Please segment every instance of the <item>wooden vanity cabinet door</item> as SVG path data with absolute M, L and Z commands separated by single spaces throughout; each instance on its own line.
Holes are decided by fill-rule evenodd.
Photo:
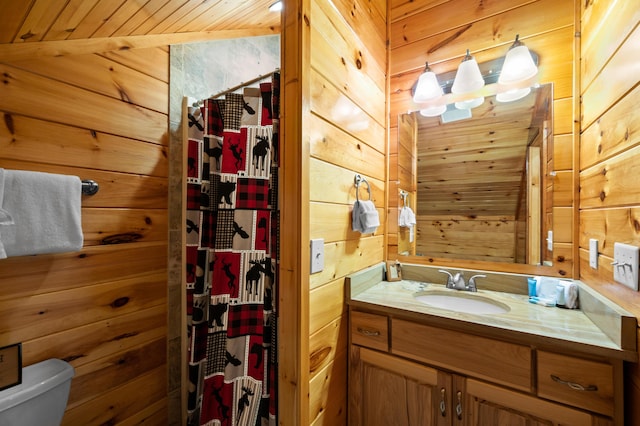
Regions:
M 466 379 L 465 419 L 466 425 L 517 426 L 543 426 L 559 425 L 568 426 L 607 425 L 611 426 L 610 422 L 595 417 L 591 414 L 584 411 L 540 399 L 534 396 L 522 393 L 473 379 Z
M 450 426 L 450 396 L 447 392 L 450 387 L 450 376 L 434 369 L 383 353 L 352 345 L 350 357 L 349 400 L 349 425 L 354 426 Z M 439 413 L 440 400 L 444 396 L 445 417 Z M 444 395 L 440 390 L 445 389 Z

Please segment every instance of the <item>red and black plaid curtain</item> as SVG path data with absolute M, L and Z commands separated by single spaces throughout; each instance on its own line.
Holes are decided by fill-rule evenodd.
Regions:
M 279 73 L 274 73 L 270 82 L 260 84 L 260 88 L 245 88 L 243 94 L 227 94 L 224 99 L 207 99 L 202 107 L 188 108 L 188 136 L 186 247 L 189 385 L 188 394 L 188 425 L 255 425 L 276 424 L 277 393 L 276 320 L 278 244 L 278 151 Z

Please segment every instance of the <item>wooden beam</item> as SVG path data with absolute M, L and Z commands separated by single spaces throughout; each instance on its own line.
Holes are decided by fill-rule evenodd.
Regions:
M 305 135 L 303 117 L 309 117 L 310 21 L 310 0 L 295 0 L 287 3 L 282 15 L 282 27 L 281 47 L 289 53 L 282 56 L 281 93 L 281 117 L 280 128 L 282 141 L 280 186 L 279 190 L 282 202 L 280 207 L 281 239 L 279 297 L 280 301 L 278 351 L 279 361 L 278 402 L 279 406 L 278 421 L 280 426 L 309 425 L 309 274 L 310 253 L 309 244 L 309 141 L 301 138 Z
M 140 48 L 149 48 L 177 44 L 205 41 L 280 34 L 280 27 L 194 32 L 130 36 L 112 37 L 89 39 L 44 41 L 38 42 L 0 44 L 0 62 L 10 62 L 23 59 L 29 59 L 46 56 L 61 56 L 81 54 L 101 53 L 118 50 L 126 50 Z

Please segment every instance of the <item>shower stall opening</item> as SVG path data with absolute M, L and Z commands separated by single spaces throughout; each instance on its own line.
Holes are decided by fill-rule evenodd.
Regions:
M 254 425 L 264 421 L 276 423 L 277 371 L 276 349 L 279 216 L 278 211 L 278 163 L 279 72 L 273 72 L 257 87 L 243 87 L 240 93 L 233 93 L 237 87 L 186 108 L 183 127 L 186 131 L 186 235 L 185 244 L 188 386 L 187 409 L 187 424 L 196 426 L 209 424 Z
M 169 166 L 169 233 L 167 362 L 168 366 L 168 415 L 170 424 L 205 425 L 275 425 L 277 420 L 277 308 L 279 229 L 278 193 L 279 155 L 279 101 L 280 35 L 265 35 L 170 46 Z

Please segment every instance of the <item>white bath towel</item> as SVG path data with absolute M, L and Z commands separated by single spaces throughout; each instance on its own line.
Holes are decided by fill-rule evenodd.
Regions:
M 352 213 L 352 230 L 366 234 L 375 232 L 378 226 L 380 225 L 379 216 L 375 206 L 373 202 L 369 200 L 365 201 L 355 201 Z
M 63 252 L 80 250 L 83 245 L 83 236 L 81 224 L 81 199 L 82 183 L 78 177 L 46 173 L 0 169 L 0 259 L 12 256 L 16 256 Z

